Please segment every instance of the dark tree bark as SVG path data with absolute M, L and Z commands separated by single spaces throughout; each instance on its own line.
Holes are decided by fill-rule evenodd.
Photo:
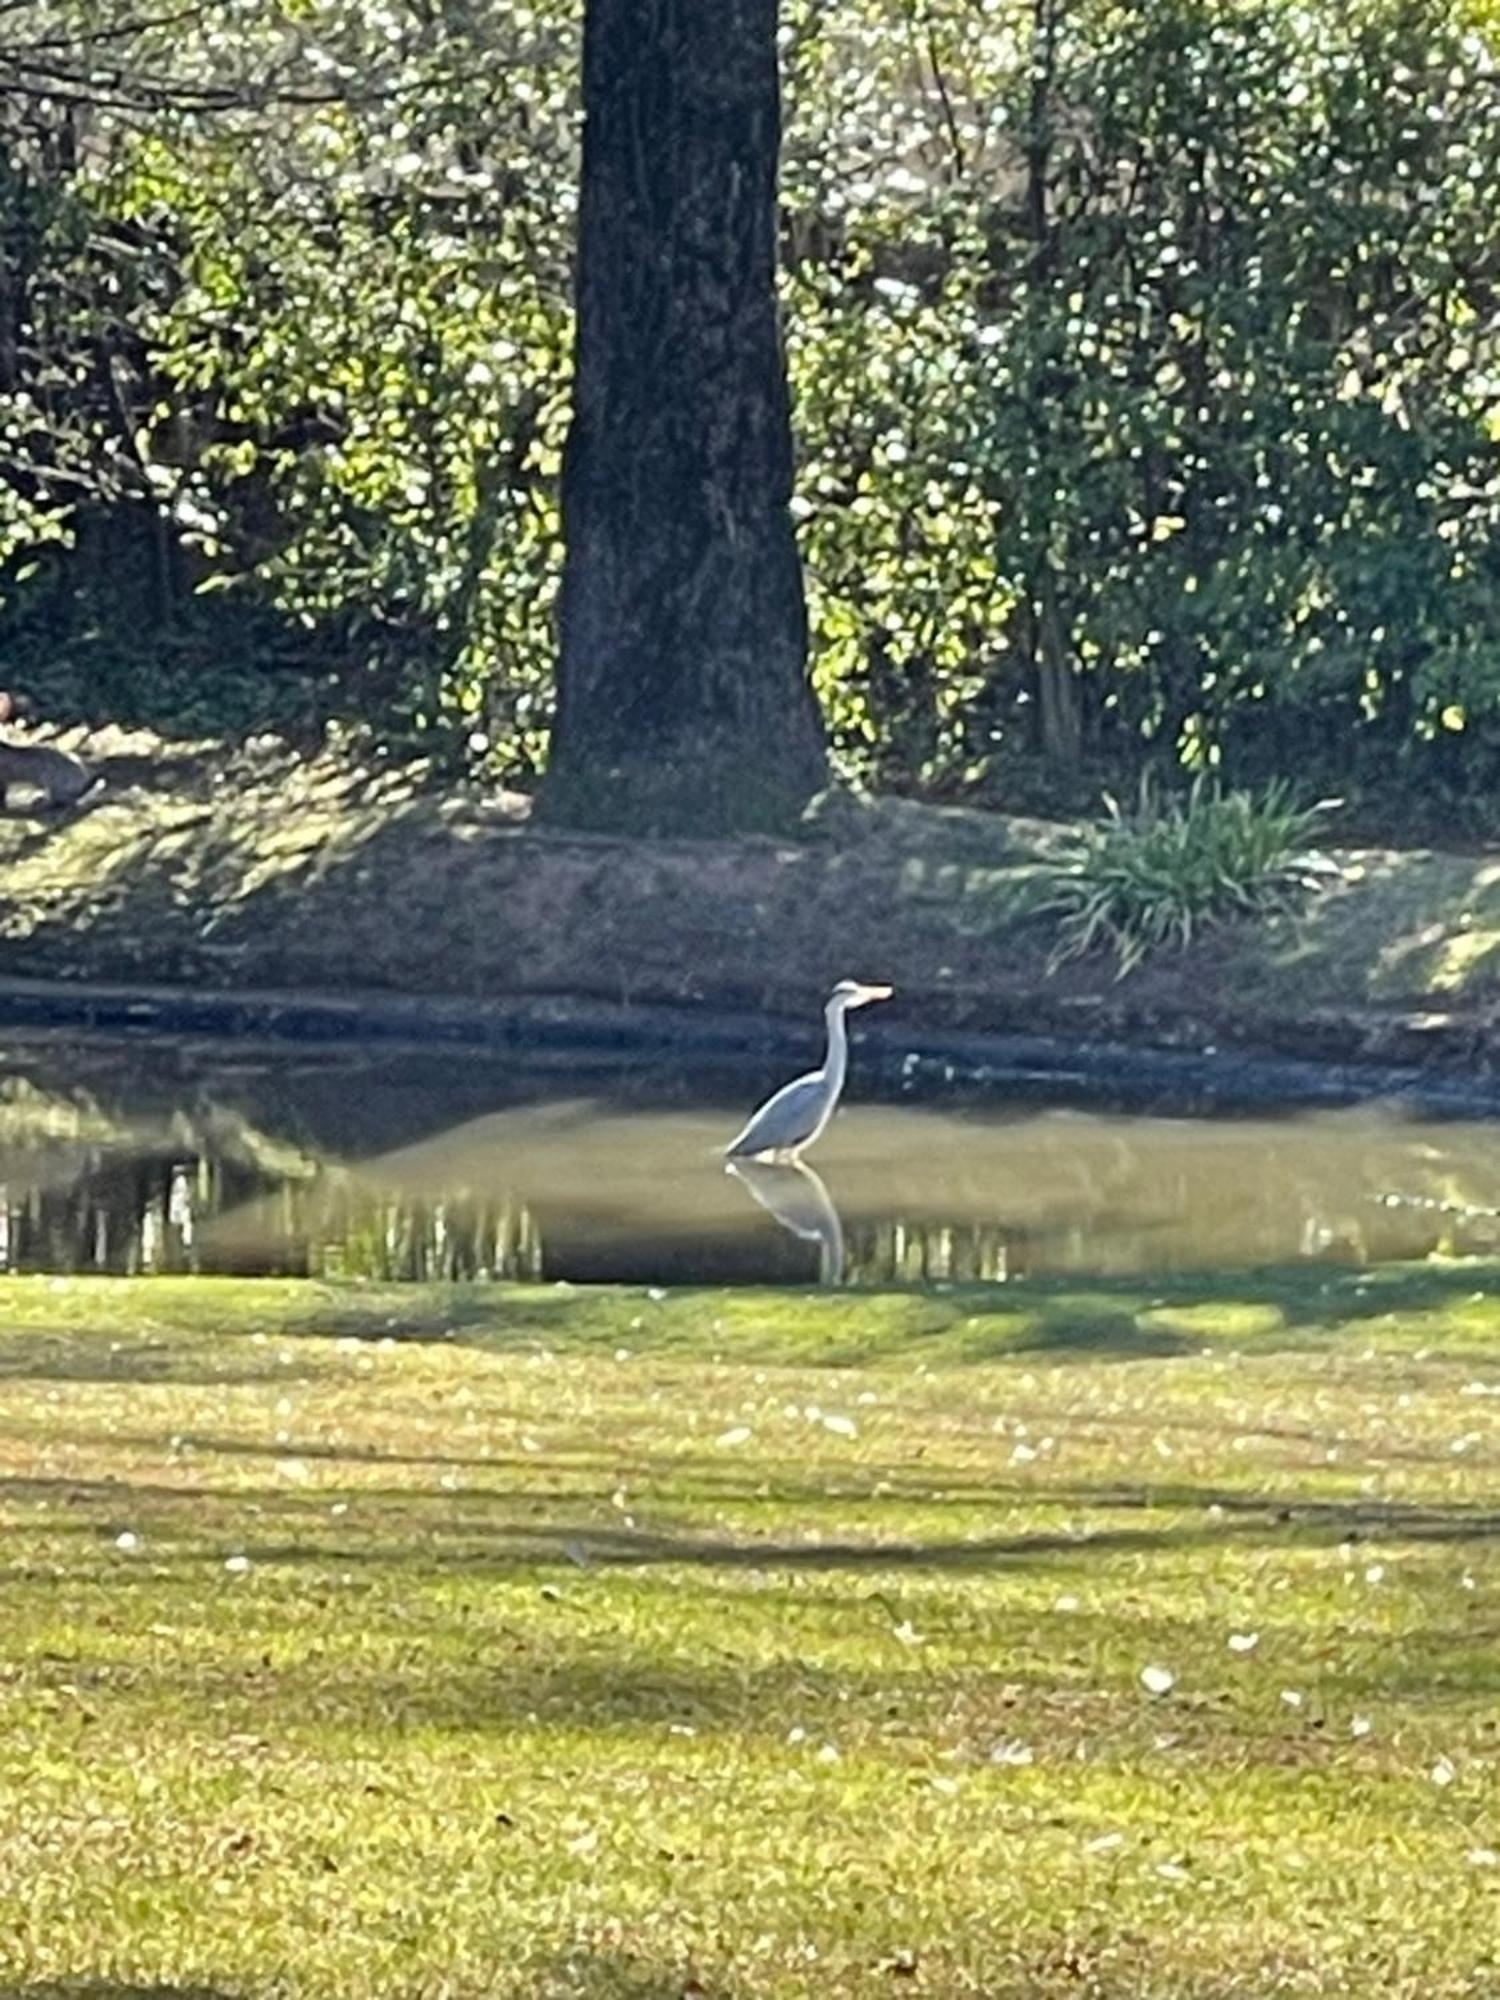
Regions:
M 780 134 L 776 0 L 589 0 L 586 17 L 575 409 L 563 474 L 564 566 L 557 718 L 542 803 L 545 816 L 578 827 L 663 834 L 785 829 L 826 777 L 823 727 L 807 675 L 805 599 L 790 515 L 792 456 L 788 394 L 775 294 L 776 180 Z

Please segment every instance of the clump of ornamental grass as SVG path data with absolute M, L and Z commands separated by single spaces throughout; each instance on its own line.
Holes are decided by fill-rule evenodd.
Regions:
M 1237 918 L 1265 918 L 1295 909 L 1330 865 L 1310 848 L 1318 819 L 1331 802 L 1301 806 L 1279 780 L 1259 792 L 1224 789 L 1201 775 L 1185 794 L 1162 795 L 1146 777 L 1130 810 L 1106 795 L 1106 814 L 1047 866 L 1051 880 L 1038 909 L 1061 919 L 1052 968 L 1098 948 L 1113 951 L 1122 978 L 1158 950 L 1185 948 L 1207 928 Z

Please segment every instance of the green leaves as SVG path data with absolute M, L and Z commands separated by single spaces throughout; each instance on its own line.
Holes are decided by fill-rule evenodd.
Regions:
M 1370 0 L 1315 16 L 1290 0 L 1092 0 L 1032 18 L 968 0 L 784 0 L 783 300 L 800 452 L 796 505 L 809 584 L 814 672 L 845 775 L 907 788 L 994 790 L 1019 756 L 1130 771 L 1162 754 L 1246 781 L 1292 767 L 1329 790 L 1399 784 L 1480 809 L 1500 776 L 1500 238 L 1500 85 L 1493 14 L 1464 0 Z M 224 580 L 259 621 L 256 649 L 333 705 L 523 775 L 540 768 L 550 712 L 559 456 L 567 418 L 579 0 L 484 0 L 436 12 L 415 0 L 240 0 L 134 36 L 97 0 L 33 0 L 0 16 L 0 80 L 42 33 L 70 37 L 70 91 L 106 62 L 128 79 L 91 113 L 89 147 L 67 154 L 57 104 L 16 96 L 0 148 L 4 257 L 24 306 L 13 381 L 0 374 L 0 565 L 69 535 L 80 500 L 158 520 L 184 559 L 171 612 L 208 662 L 221 650 L 190 625 Z M 29 585 L 0 574 L 48 642 L 89 592 L 88 575 L 50 550 Z M 77 622 L 130 641 L 139 622 L 102 589 Z M 156 642 L 130 699 L 164 697 Z M 100 350 L 111 353 L 127 423 L 100 393 Z
M 1399 768 L 1456 704 L 1484 714 L 1500 692 L 1494 648 L 1498 507 L 1496 291 L 1500 254 L 1478 219 L 1500 202 L 1500 118 L 1472 114 L 1500 103 L 1489 30 L 1444 0 L 1407 8 L 1376 0 L 1329 21 L 1282 1 L 1154 0 L 1143 8 L 1071 7 L 1057 21 L 1042 89 L 1021 44 L 949 6 L 921 10 L 950 29 L 940 77 L 961 129 L 963 164 L 954 163 L 931 56 L 893 9 L 840 7 L 845 33 L 797 43 L 787 187 L 797 244 L 837 207 L 838 254 L 795 260 L 787 294 L 808 475 L 802 488 L 821 670 L 847 760 L 865 775 L 900 783 L 971 784 L 1018 751 L 1133 768 L 1144 752 L 1251 776 L 1307 764 L 1338 787 Z M 838 99 L 859 73 L 865 117 L 860 206 L 840 205 Z M 1470 732 L 1461 782 L 1479 792 L 1493 779 L 1488 746 Z
M 66 286 L 76 308 L 22 352 L 23 367 L 40 379 L 81 348 L 86 388 L 64 400 L 69 472 L 108 501 L 113 464 L 193 559 L 173 568 L 174 601 L 160 609 L 214 654 L 209 609 L 229 583 L 284 661 L 391 734 L 418 729 L 460 749 L 472 738 L 501 744 L 510 769 L 535 770 L 545 738 L 558 532 L 554 486 L 566 409 L 576 9 L 493 0 L 442 23 L 412 0 L 373 9 L 339 0 L 214 9 L 182 18 L 166 51 L 117 20 L 110 49 L 130 78 L 156 76 L 162 95 L 103 107 L 89 154 L 46 180 L 52 200 L 83 216 L 93 250 L 67 267 L 55 241 L 40 260 L 46 283 Z M 101 339 L 113 347 L 139 474 L 91 389 Z M 72 60 L 87 67 L 94 16 L 82 1 L 65 20 Z M 32 425 L 19 454 L 45 480 L 58 449 Z M 240 96 L 206 116 L 192 92 L 205 83 Z M 44 525 L 34 504 L 13 531 L 18 548 L 40 539 Z M 154 634 L 143 699 L 163 689 Z M 26 39 L 33 11 L 23 7 L 0 35 Z M 56 570 L 41 581 L 67 603 L 79 594 Z M 106 634 L 116 609 L 104 601 L 93 615 Z M 102 335 L 76 309 L 86 299 Z

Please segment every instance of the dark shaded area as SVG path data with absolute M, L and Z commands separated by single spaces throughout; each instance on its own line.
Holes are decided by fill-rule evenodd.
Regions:
M 332 1372 L 328 1366 L 303 1360 L 292 1366 L 278 1363 L 273 1355 L 261 1361 L 243 1359 L 242 1343 L 225 1341 L 216 1351 L 204 1347 L 185 1353 L 178 1347 L 104 1343 L 91 1336 L 52 1338 L 26 1330 L 18 1343 L 10 1344 L 0 1335 L 0 1380 L 216 1386 L 223 1388 L 312 1382 Z
M 422 997 L 374 991 L 347 996 L 75 985 L 12 979 L 0 983 L 0 1029 L 80 1031 L 87 1035 L 158 1035 L 178 1043 L 212 1040 L 279 1046 L 375 1051 L 386 1045 L 409 1057 L 432 1059 L 435 1048 L 562 1061 L 572 1073 L 629 1083 L 621 1073 L 649 1066 L 713 1074 L 751 1088 L 816 1050 L 816 1026 L 773 1013 L 561 996 L 493 998 Z M 965 1031 L 904 1019 L 898 1027 L 856 1029 L 867 1075 L 919 1102 L 953 1098 L 1229 1115 L 1390 1103 L 1414 1114 L 1462 1119 L 1500 1117 L 1500 1080 L 1481 1067 L 1446 1072 L 1429 1064 L 1319 1060 L 1073 1040 L 1060 1036 Z M 1004 1025 L 1009 1008 L 1000 1002 L 990 1009 Z
M 574 1488 L 423 1494 L 400 1489 L 350 1489 L 366 1538 L 327 1540 L 326 1494 L 302 1500 L 272 1485 L 210 1494 L 183 1486 L 115 1479 L 93 1482 L 47 1475 L 0 1477 L 0 1494 L 18 1503 L 47 1502 L 67 1509 L 108 1507 L 108 1521 L 127 1520 L 153 1543 L 153 1564 L 177 1571 L 185 1584 L 218 1559 L 218 1551 L 181 1546 L 220 1506 L 236 1521 L 237 1545 L 257 1565 L 404 1566 L 511 1577 L 518 1571 L 666 1567 L 778 1570 L 994 1572 L 1044 1561 L 1085 1564 L 1095 1556 L 1209 1549 L 1233 1543 L 1267 1547 L 1483 1542 L 1500 1534 L 1500 1509 L 1485 1505 L 1310 1499 L 1291 1489 L 1251 1490 L 1179 1484 L 1159 1487 L 1091 1484 L 1039 1488 L 1010 1481 L 999 1463 L 990 1482 L 941 1476 L 935 1492 L 911 1481 L 880 1496 L 831 1476 L 803 1487 L 796 1479 L 695 1487 L 692 1466 L 660 1461 L 597 1467 L 600 1489 L 625 1471 L 642 1486 L 655 1476 L 680 1483 L 671 1510 L 710 1501 L 715 1505 L 797 1504 L 846 1512 L 851 1506 L 990 1508 L 999 1515 L 1016 1505 L 1098 1513 L 1139 1513 L 1143 1522 L 928 1538 L 824 1536 L 812 1527 L 805 1538 L 708 1535 L 602 1525 L 597 1495 Z M 447 1461 L 503 1475 L 536 1462 L 502 1455 L 488 1460 Z M 101 1534 L 99 1521 L 60 1516 L 51 1533 Z M 319 1454 L 289 1441 L 279 1455 L 312 1459 Z M 211 1440 L 189 1440 L 194 1453 L 223 1449 Z M 358 1451 L 342 1454 L 352 1466 L 372 1462 Z M 542 1517 L 567 1510 L 576 1518 L 559 1522 Z M 306 1528 L 306 1539 L 285 1538 L 295 1528 Z M 424 1462 L 393 1455 L 392 1465 Z
M 1142 1326 L 1133 1313 L 1100 1306 L 1073 1312 L 1044 1313 L 1035 1328 L 1027 1333 L 1003 1335 L 987 1346 L 977 1342 L 968 1348 L 968 1358 L 976 1361 L 1004 1354 L 1043 1354 L 1053 1361 L 1074 1356 L 1081 1360 L 1158 1358 L 1193 1352 L 1202 1342 L 1157 1326 Z
M 227 1989 L 197 1985 L 119 1983 L 114 1979 L 83 1978 L 40 1984 L 0 1985 L 0 2000 L 236 2000 Z
M 256 1569 L 282 1567 L 278 1588 L 313 1606 L 336 1591 L 346 1605 L 369 1592 L 371 1649 L 330 1679 L 326 1657 L 191 1662 L 164 1656 L 131 1668 L 129 1699 L 173 1713 L 201 1704 L 219 1721 L 239 1704 L 339 1725 L 503 1731 L 555 1724 L 609 1731 L 655 1721 L 783 1739 L 789 1718 L 828 1724 L 875 1704 L 897 1721 L 896 1734 L 926 1737 L 936 1717 L 1003 1714 L 1023 1687 L 1046 1688 L 1051 1715 L 1065 1733 L 1081 1726 L 1102 1695 L 1087 1671 L 1095 1614 L 1071 1613 L 1047 1621 L 1052 1665 L 1018 1662 L 1004 1600 L 989 1600 L 983 1615 L 995 1650 L 945 1663 L 904 1643 L 897 1626 L 908 1614 L 927 1624 L 918 1595 L 924 1576 L 1002 1576 L 1036 1563 L 1061 1583 L 1086 1581 L 1091 1565 L 1122 1556 L 1139 1563 L 1234 1547 L 1271 1554 L 1377 1535 L 1381 1544 L 1472 1549 L 1500 1533 L 1500 1514 L 1475 1508 L 1288 1506 L 1207 1488 L 1175 1496 L 1196 1518 L 1072 1535 L 1060 1531 L 918 1544 L 844 1540 L 821 1546 L 521 1527 L 510 1549 L 446 1548 L 394 1508 L 373 1512 L 374 1531 L 389 1537 L 328 1544 L 242 1541 L 245 1501 L 274 1503 L 270 1491 L 233 1495 L 237 1541 Z M 1326 1671 L 1309 1656 L 1310 1734 L 1299 1743 L 1299 1759 L 1318 1760 L 1323 1700 L 1489 1701 L 1500 1696 L 1500 1630 L 1480 1602 L 1463 1619 L 1448 1583 L 1429 1617 L 1394 1649 L 1368 1630 Z M 691 1591 L 722 1595 L 721 1639 L 677 1656 L 645 1648 L 600 1580 L 603 1570 L 654 1567 L 692 1571 Z M 786 1610 L 892 1636 L 889 1656 L 860 1667 L 743 1649 L 738 1576 L 775 1593 L 778 1572 L 786 1578 Z M 171 1521 L 137 1504 L 142 1492 L 124 1484 L 108 1516 L 53 1525 L 53 1534 L 100 1537 L 127 1519 L 145 1534 L 163 1611 L 191 1615 L 217 1583 L 223 1548 L 198 1554 L 171 1548 Z M 480 1624 L 459 1600 L 441 1627 L 379 1594 L 379 1572 L 536 1585 Z M 61 1681 L 99 1701 L 119 1690 L 118 1668 L 84 1644 L 29 1664 L 37 1685 Z M 1178 1730 L 1214 1729 L 1234 1670 L 1227 1661 L 1173 1712 Z M 1046 1496 L 1072 1506 L 1151 1505 L 1150 1495 L 1078 1489 Z M 929 1605 L 933 1639 L 956 1638 L 966 1616 L 954 1598 Z M 434 1648 L 419 1671 L 381 1655 L 420 1630 Z M 848 1579 L 843 1591 L 799 1597 L 793 1579 L 807 1571 Z M 1209 1631 L 1177 1622 L 1172 1631 L 1183 1652 L 1199 1659 Z M 69 1570 L 74 1583 L 109 1589 L 79 1546 Z M 3 1575 L 8 1586 L 38 1585 L 38 1574 L 12 1565 Z M 1160 1722 L 1143 1706 L 1134 1725 L 1148 1740 Z M 1215 1619 L 1209 1650 L 1222 1658 L 1222 1630 Z
M 351 643 L 359 645 L 358 618 L 328 618 L 319 630 L 282 610 L 265 590 L 199 590 L 204 560 L 164 507 L 127 499 L 108 506 L 88 501 L 74 512 L 71 545 L 36 549 L 34 571 L 0 608 L 7 677 L 31 696 L 37 713 L 58 724 L 80 721 L 154 727 L 180 735 L 213 734 L 233 739 L 271 728 L 307 745 L 315 745 L 328 721 L 367 722 L 380 695 L 380 722 L 399 741 L 402 717 L 392 696 L 410 659 L 392 658 L 380 679 L 351 661 Z M 112 784 L 132 782 L 130 760 L 121 758 L 105 773 Z M 396 642 L 416 636 L 393 631 Z
M 581 1947 L 560 1956 L 540 1977 L 548 1983 L 538 1985 L 536 1991 L 568 1995 L 570 2000 L 738 2000 L 749 1993 L 737 1980 L 729 1982 L 717 1971 L 701 1980 L 688 1966 L 668 1968 L 625 1951 Z

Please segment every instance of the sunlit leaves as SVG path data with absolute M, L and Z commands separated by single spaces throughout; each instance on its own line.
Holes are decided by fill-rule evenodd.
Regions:
M 784 0 L 783 296 L 799 445 L 797 517 L 808 574 L 815 679 L 846 771 L 949 788 L 980 782 L 1014 749 L 1168 760 L 1255 776 L 1317 760 L 1331 789 L 1420 770 L 1481 793 L 1493 775 L 1500 502 L 1500 92 L 1493 13 L 1462 0 L 1366 0 L 1333 14 L 1278 0 L 1156 0 L 1035 10 L 996 0 Z M 230 589 L 284 621 L 301 670 L 336 677 L 374 719 L 534 772 L 550 718 L 559 457 L 567 415 L 580 0 L 486 0 L 438 11 L 415 0 L 233 0 L 134 34 L 103 0 L 32 0 L 0 11 L 0 75 L 44 29 L 71 39 L 58 92 L 96 91 L 87 147 L 68 154 L 54 106 L 16 96 L 0 163 L 7 255 L 29 303 L 16 380 L 0 390 L 0 563 L 21 563 L 71 533 L 80 498 L 152 509 L 188 552 L 189 589 Z M 100 370 L 109 352 L 124 425 Z
M 512 765 L 534 764 L 544 737 L 558 531 L 554 488 L 567 398 L 567 261 L 571 226 L 576 8 L 494 2 L 438 27 L 428 9 L 399 0 L 379 9 L 312 0 L 294 8 L 204 10 L 181 21 L 166 61 L 148 34 L 114 36 L 122 68 L 155 76 L 167 94 L 150 106 L 105 106 L 94 149 L 52 199 L 71 203 L 95 233 L 127 229 L 134 296 L 119 300 L 91 266 L 80 275 L 121 358 L 126 400 L 151 410 L 138 439 L 145 470 L 124 469 L 207 559 L 198 589 L 238 584 L 308 634 L 308 657 L 372 682 L 364 704 L 381 719 L 504 744 Z M 87 490 L 102 490 L 111 417 L 81 405 L 68 412 Z M 243 102 L 204 116 L 189 84 L 204 77 L 243 87 Z M 46 525 L 35 504 L 25 525 L 34 541 Z M 142 289 L 138 274 L 160 266 L 163 281 Z M 86 54 L 88 8 L 73 26 Z M 274 102 L 253 80 L 278 78 Z M 97 326 L 79 330 L 87 361 Z
M 1082 743 L 1129 760 L 1154 750 L 1187 763 L 1263 771 L 1306 759 L 1306 716 L 1325 717 L 1324 768 L 1346 780 L 1450 729 L 1453 714 L 1484 713 L 1492 666 L 1497 506 L 1495 251 L 1483 220 L 1500 198 L 1500 120 L 1488 34 L 1445 0 L 1404 11 L 1379 0 L 1332 21 L 1280 1 L 1156 0 L 1146 9 L 1069 8 L 1058 15 L 1044 102 L 1037 102 L 1019 18 L 947 7 L 792 10 L 789 312 L 807 471 L 802 487 L 822 681 L 846 754 L 869 770 L 952 781 L 980 774 L 994 749 L 1035 747 L 1045 632 L 1077 702 Z

